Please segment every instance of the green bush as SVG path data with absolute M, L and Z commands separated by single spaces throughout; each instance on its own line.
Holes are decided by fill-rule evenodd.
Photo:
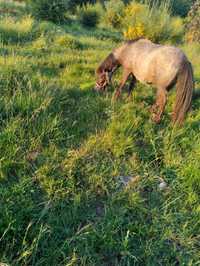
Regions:
M 97 1 L 93 0 L 69 0 L 68 3 L 69 8 L 71 11 L 75 11 L 78 5 L 79 6 L 83 6 L 87 4 L 93 4 Z
M 182 39 L 184 29 L 182 19 L 178 17 L 171 17 L 169 10 L 169 5 L 166 3 L 160 5 L 156 4 L 152 5 L 132 2 L 126 6 L 124 10 L 124 16 L 121 22 L 124 35 L 125 39 L 134 39 L 140 37 L 145 37 L 155 42 L 168 41 L 168 40 L 177 42 Z
M 123 14 L 124 8 L 125 6 L 123 1 L 121 0 L 111 0 L 105 3 L 106 14 L 105 12 L 105 20 L 106 24 L 107 24 L 114 28 L 119 28 L 121 25 Z
M 200 0 L 197 0 L 193 5 L 191 8 L 191 9 L 186 20 L 186 40 L 189 42 L 200 42 Z
M 172 0 L 171 5 L 172 5 L 171 7 L 173 16 L 174 15 L 178 15 L 182 17 L 188 16 L 187 15 L 188 13 L 192 4 L 193 4 L 195 0 Z
M 162 5 L 164 3 L 169 2 L 170 4 L 171 13 L 176 16 L 178 16 L 185 17 L 189 11 L 191 6 L 195 1 L 196 0 L 164 0 L 166 1 L 160 0 L 136 0 L 135 2 L 143 3 L 147 3 L 151 5 L 151 6 L 157 4 Z M 131 2 L 131 0 L 124 0 L 125 3 L 127 3 Z
M 65 14 L 67 10 L 69 2 L 68 0 L 29 0 L 28 3 L 29 8 L 33 16 L 34 16 L 37 18 L 38 18 L 55 22 L 60 22 L 64 21 L 65 17 Z
M 72 49 L 80 49 L 82 48 L 82 44 L 77 39 L 72 36 L 68 34 L 66 34 L 64 35 L 56 36 L 54 40 L 54 45 L 60 47 L 64 47 Z
M 77 9 L 77 13 L 80 21 L 83 26 L 88 27 L 96 27 L 98 23 L 100 18 L 100 14 L 98 8 L 98 6 L 96 5 L 87 4 L 82 7 L 80 7 Z

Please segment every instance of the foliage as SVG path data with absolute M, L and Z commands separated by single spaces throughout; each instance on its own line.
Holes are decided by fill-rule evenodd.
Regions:
M 96 1 L 94 0 L 69 0 L 68 3 L 69 9 L 73 12 L 75 11 L 78 6 L 83 6 L 89 4 L 95 4 Z
M 187 18 L 186 25 L 187 32 L 186 33 L 186 40 L 189 42 L 200 42 L 200 1 L 198 0 L 192 6 Z
M 108 26 L 109 25 L 114 28 L 119 29 L 121 28 L 121 26 L 123 15 L 125 5 L 124 4 L 122 0 L 111 0 L 107 2 L 105 2 L 105 22 Z
M 67 10 L 68 4 L 68 0 L 29 0 L 29 8 L 33 16 L 34 16 L 37 18 L 48 20 L 55 22 L 62 22 L 65 18 L 65 14 Z
M 170 5 L 170 10 L 172 14 L 172 15 L 177 16 L 186 17 L 188 12 L 189 11 L 191 6 L 195 1 L 195 0 L 161 0 L 147 0 L 149 1 L 143 0 L 135 0 L 136 2 L 143 3 L 147 3 L 152 6 L 155 4 L 162 5 L 164 3 L 168 2 Z M 126 2 L 131 2 L 131 0 Z
M 81 24 L 86 27 L 96 27 L 99 22 L 101 14 L 102 8 L 102 6 L 97 4 L 95 5 L 87 4 L 83 6 L 78 8 L 77 10 L 77 14 Z
M 171 3 L 171 7 L 172 13 L 173 15 L 177 15 L 182 17 L 186 17 L 192 5 L 195 1 L 196 0 L 172 0 Z
M 56 36 L 54 39 L 54 44 L 57 46 L 65 48 L 76 49 L 80 49 L 82 47 L 81 42 L 80 42 L 75 38 L 68 34 L 64 35 Z
M 150 6 L 146 4 L 143 4 L 132 2 L 126 6 L 124 13 L 124 18 L 122 22 L 124 30 L 124 37 L 127 39 L 132 39 L 140 37 L 145 37 L 157 42 L 164 41 L 170 39 L 173 41 L 177 41 L 181 39 L 183 35 L 183 24 L 181 19 L 177 18 L 171 17 L 169 11 L 169 6 L 165 4 L 158 6 L 157 4 Z

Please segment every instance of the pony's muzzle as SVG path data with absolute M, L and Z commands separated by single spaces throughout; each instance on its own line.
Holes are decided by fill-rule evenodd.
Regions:
M 94 88 L 94 91 L 99 92 L 104 90 L 104 86 L 100 86 L 97 82 Z

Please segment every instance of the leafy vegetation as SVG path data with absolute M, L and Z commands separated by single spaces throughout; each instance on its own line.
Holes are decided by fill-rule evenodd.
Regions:
M 138 3 L 132 0 L 129 4 L 125 5 L 122 0 L 113 1 L 107 2 L 105 6 L 105 20 L 106 24 L 117 30 L 122 32 L 125 38 L 129 40 L 134 39 L 140 37 L 145 37 L 157 42 L 164 42 L 170 39 L 172 43 L 173 42 L 180 42 L 182 39 L 184 31 L 184 27 L 182 19 L 179 17 L 175 17 L 171 16 L 170 11 L 170 7 L 169 2 L 164 2 L 160 4 L 156 1 L 154 4 L 146 3 Z
M 28 1 L 29 5 L 29 8 L 33 16 L 34 16 L 37 18 L 48 20 L 55 22 L 63 22 L 65 18 L 65 14 L 67 10 L 68 4 L 68 0 L 30 0 Z
M 101 13 L 103 8 L 102 6 L 97 4 L 95 5 L 88 4 L 78 8 L 77 10 L 77 14 L 79 18 L 81 24 L 86 27 L 96 27 L 99 22 Z
M 124 12 L 123 16 L 122 23 L 124 30 L 124 35 L 126 39 L 134 39 L 139 37 L 144 36 L 152 40 L 157 42 L 169 40 L 176 42 L 180 41 L 182 39 L 184 28 L 181 18 L 176 17 L 172 17 L 170 14 L 169 7 L 168 3 L 164 3 L 159 6 L 157 3 L 152 6 L 145 4 L 141 4 L 132 2 L 126 6 Z
M 171 2 L 172 8 L 172 12 L 174 15 L 178 15 L 182 17 L 186 17 L 192 5 L 196 0 L 172 0 Z
M 122 41 L 122 35 L 115 30 L 106 28 L 104 22 L 97 28 L 82 27 L 75 16 L 71 24 L 58 25 L 45 21 L 38 21 L 28 16 L 19 16 L 21 7 L 13 3 L 13 8 L 18 12 L 14 15 L 9 13 L 1 17 L 0 30 L 1 41 L 0 48 L 0 178 L 0 262 L 9 265 L 121 265 L 199 265 L 200 217 L 200 203 L 199 199 L 200 187 L 200 138 L 199 134 L 200 98 L 193 100 L 193 109 L 187 118 L 183 128 L 173 128 L 170 122 L 170 114 L 174 100 L 174 92 L 170 93 L 166 114 L 160 126 L 153 124 L 149 116 L 149 107 L 154 101 L 155 91 L 146 85 L 137 84 L 130 101 L 126 100 L 126 92 L 118 103 L 111 104 L 112 94 L 119 81 L 120 72 L 114 76 L 113 84 L 107 93 L 101 95 L 94 93 L 94 70 L 103 58 Z M 196 43 L 180 45 L 193 64 L 197 93 L 200 85 L 200 44 Z M 119 177 L 132 176 L 134 180 L 127 186 L 123 187 Z M 161 179 L 167 184 L 165 189 L 160 188 Z
M 187 28 L 186 39 L 189 42 L 200 42 L 200 1 L 198 0 L 192 6 L 187 18 L 187 22 L 186 27 Z
M 105 18 L 106 24 L 111 26 L 111 27 L 119 29 L 120 28 L 121 28 L 123 14 L 125 6 L 122 0 L 110 0 L 105 3 Z
M 197 0 L 165 0 L 167 1 L 159 0 L 150 0 L 146 1 L 142 0 L 136 0 L 136 2 L 142 3 L 147 2 L 145 3 L 150 3 L 150 5 L 159 4 L 163 5 L 162 4 L 167 2 L 168 3 L 170 4 L 171 13 L 176 16 L 186 17 L 191 7 L 191 5 Z M 126 1 L 123 2 L 131 2 L 131 0 L 129 1 L 124 0 Z

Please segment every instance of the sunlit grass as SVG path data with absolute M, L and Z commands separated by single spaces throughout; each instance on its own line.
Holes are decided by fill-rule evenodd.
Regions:
M 200 210 L 199 195 L 200 187 L 199 170 L 200 148 L 199 125 L 200 113 L 199 108 L 200 104 L 199 99 L 194 100 L 193 108 L 183 128 L 173 128 L 170 119 L 175 93 L 170 94 L 166 113 L 160 125 L 154 125 L 150 118 L 149 107 L 154 101 L 155 91 L 148 86 L 138 84 L 134 90 L 132 100 L 127 102 L 125 91 L 120 101 L 115 104 L 111 103 L 113 91 L 119 81 L 119 74 L 114 76 L 113 84 L 105 94 L 98 94 L 93 91 L 95 80 L 95 69 L 102 59 L 115 47 L 119 45 L 120 35 L 100 29 L 90 30 L 84 29 L 76 22 L 71 25 L 57 26 L 47 22 L 37 22 L 28 16 L 18 20 L 6 17 L 0 24 L 2 37 L 0 63 L 1 68 L 0 79 L 0 212 L 0 262 L 10 265 L 142 265 L 199 265 Z M 193 64 L 198 89 L 200 70 L 199 44 L 181 46 Z M 124 189 L 119 183 L 119 176 L 134 176 L 136 181 Z M 167 184 L 166 190 L 162 190 L 158 187 L 162 178 Z

